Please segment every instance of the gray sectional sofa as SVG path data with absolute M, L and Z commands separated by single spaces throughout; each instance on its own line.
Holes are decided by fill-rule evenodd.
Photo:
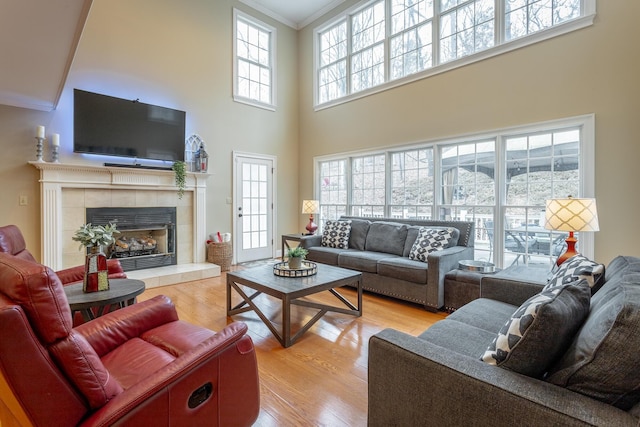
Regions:
M 561 296 L 572 296 L 553 305 L 554 310 L 537 311 L 537 333 L 530 328 L 510 351 L 522 346 L 518 358 L 511 357 L 509 365 L 492 365 L 481 359 L 506 322 L 516 317 L 523 307 L 541 295 L 542 285 L 526 283 L 526 279 L 518 280 L 493 280 L 486 289 L 483 282 L 481 298 L 467 304 L 416 337 L 388 328 L 370 338 L 368 366 L 368 420 L 370 426 L 397 426 L 448 425 L 499 426 L 508 425 L 531 426 L 639 426 L 640 411 L 640 258 L 619 256 L 606 267 L 603 286 L 588 288 L 584 279 L 563 284 Z M 535 373 L 522 373 L 535 366 Z M 513 336 L 508 335 L 510 346 Z
M 342 216 L 339 221 L 350 221 L 351 228 L 347 248 L 341 248 L 322 246 L 322 235 L 306 236 L 301 240 L 300 245 L 309 251 L 308 260 L 360 271 L 363 275 L 363 289 L 423 305 L 430 311 L 436 311 L 444 306 L 444 295 L 443 286 L 445 274 L 458 266 L 459 260 L 474 259 L 474 223 L 459 221 L 441 221 L 358 217 Z M 428 253 L 426 262 L 409 259 L 409 254 L 421 227 L 439 229 L 452 228 L 454 237 L 444 249 Z

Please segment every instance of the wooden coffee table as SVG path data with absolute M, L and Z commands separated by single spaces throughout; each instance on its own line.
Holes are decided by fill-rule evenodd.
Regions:
M 83 282 L 78 282 L 64 286 L 64 290 L 72 313 L 72 318 L 77 310 L 81 313 L 86 322 L 107 313 L 112 304 L 118 304 L 120 308 L 133 304 L 137 296 L 144 292 L 145 288 L 145 284 L 143 281 L 134 279 L 109 279 L 109 289 L 105 291 L 100 291 L 88 293 L 83 292 Z
M 360 272 L 335 267 L 318 263 L 318 273 L 312 276 L 298 278 L 277 276 L 273 272 L 273 266 L 268 265 L 227 273 L 227 315 L 230 316 L 252 310 L 256 313 L 284 348 L 293 344 L 328 311 L 351 315 L 358 317 L 362 315 L 362 276 Z M 281 330 L 271 321 L 255 303 L 254 299 L 263 293 L 282 301 L 282 323 Z M 295 305 L 319 309 L 318 313 L 313 317 L 291 337 L 291 305 Z M 348 308 L 339 307 L 300 299 L 324 291 L 328 291 Z M 346 285 L 354 285 L 357 290 L 357 305 L 354 305 L 335 289 Z M 232 291 L 240 295 L 243 301 L 232 307 Z M 249 294 L 241 287 L 249 288 L 255 292 Z

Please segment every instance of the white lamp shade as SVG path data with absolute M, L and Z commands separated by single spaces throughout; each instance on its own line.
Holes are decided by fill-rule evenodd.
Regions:
M 311 214 L 319 212 L 319 201 L 317 200 L 303 200 L 302 207 L 302 213 L 305 214 Z
M 546 201 L 545 224 L 545 228 L 550 230 L 571 231 L 599 231 L 599 227 L 596 203 L 595 199 L 591 198 L 568 198 L 564 199 L 552 199 Z

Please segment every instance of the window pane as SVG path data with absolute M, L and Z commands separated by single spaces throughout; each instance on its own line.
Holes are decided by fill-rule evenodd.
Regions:
M 272 103 L 272 48 L 271 44 L 272 32 L 256 22 L 251 22 L 246 16 L 236 16 L 236 63 L 235 78 L 237 82 L 235 95 L 268 104 Z

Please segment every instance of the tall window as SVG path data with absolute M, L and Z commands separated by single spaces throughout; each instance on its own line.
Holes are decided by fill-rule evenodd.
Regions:
M 518 263 L 548 264 L 564 251 L 565 234 L 544 229 L 544 212 L 546 199 L 571 196 L 580 197 L 593 197 L 593 116 L 584 117 L 485 133 L 479 137 L 469 136 L 461 140 L 441 140 L 403 149 L 398 147 L 379 153 L 333 156 L 329 158 L 316 159 L 319 172 L 320 223 L 344 215 L 473 221 L 475 225 L 475 259 L 492 261 L 500 267 Z M 579 239 L 583 246 L 581 252 L 592 256 L 592 234 L 587 233 Z
M 315 31 L 315 54 L 316 74 L 315 79 L 316 105 L 331 104 L 342 98 L 355 98 L 360 93 L 383 89 L 457 67 L 590 25 L 595 15 L 595 0 L 370 0 L 353 8 Z
M 235 58 L 234 67 L 234 100 L 274 110 L 275 104 L 275 93 L 274 89 L 275 75 L 275 29 L 239 11 L 234 8 L 234 54 Z

